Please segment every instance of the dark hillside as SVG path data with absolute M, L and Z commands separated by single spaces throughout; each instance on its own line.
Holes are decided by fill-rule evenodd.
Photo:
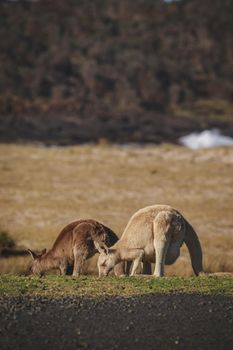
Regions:
M 220 127 L 226 134 L 233 134 L 232 115 L 233 79 L 233 59 L 232 55 L 233 39 L 232 21 L 233 5 L 232 0 L 184 0 L 168 3 L 157 0 L 123 0 L 97 0 L 93 1 L 77 0 L 43 0 L 34 2 L 18 2 L 0 1 L 0 137 L 2 141 L 23 140 L 39 140 L 47 142 L 72 143 L 96 140 L 104 137 L 116 142 L 160 142 L 164 140 L 175 141 L 177 137 L 194 129 L 198 130 L 208 127 Z

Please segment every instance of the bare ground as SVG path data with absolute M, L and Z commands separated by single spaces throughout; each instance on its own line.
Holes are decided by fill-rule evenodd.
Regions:
M 232 297 L 220 295 L 213 296 L 194 294 L 175 294 L 169 295 L 154 294 L 145 296 L 135 296 L 128 298 L 118 297 L 97 299 L 70 297 L 55 298 L 47 297 L 24 297 L 4 298 L 0 299 L 0 346 L 1 350 L 10 349 L 133 349 L 230 349 L 233 342 L 233 314 Z

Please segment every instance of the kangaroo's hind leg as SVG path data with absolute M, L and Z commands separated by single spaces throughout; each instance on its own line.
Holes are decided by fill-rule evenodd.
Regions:
M 162 277 L 164 274 L 164 268 L 167 251 L 171 240 L 172 228 L 172 213 L 168 211 L 161 211 L 156 217 L 153 224 L 154 236 L 155 257 L 156 264 L 155 265 L 154 276 L 158 277 Z
M 83 269 L 84 263 L 88 256 L 88 252 L 86 249 L 85 251 L 81 249 L 77 246 L 76 245 L 73 249 L 74 261 L 73 273 L 73 277 L 79 276 L 82 273 Z
M 165 259 L 169 243 L 168 241 L 156 240 L 155 241 L 156 260 L 154 275 L 154 276 L 159 277 L 165 276 L 164 275 L 164 271 Z

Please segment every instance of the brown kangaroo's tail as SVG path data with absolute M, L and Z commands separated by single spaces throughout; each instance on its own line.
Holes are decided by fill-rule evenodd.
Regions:
M 192 266 L 194 272 L 197 276 L 205 274 L 203 268 L 203 259 L 201 246 L 197 235 L 195 231 L 191 225 L 185 220 L 185 223 L 186 229 L 184 241 L 188 248 L 191 260 Z

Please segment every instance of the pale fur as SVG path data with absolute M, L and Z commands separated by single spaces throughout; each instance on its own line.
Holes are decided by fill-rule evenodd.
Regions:
M 174 263 L 180 255 L 180 247 L 184 242 L 187 246 L 189 252 L 193 269 L 196 275 L 204 274 L 203 270 L 201 246 L 196 233 L 193 228 L 181 214 L 175 209 L 167 205 L 152 205 L 137 211 L 130 219 L 120 239 L 110 248 L 110 254 L 107 254 L 102 251 L 98 261 L 99 275 L 107 275 L 114 266 L 121 261 L 134 261 L 133 269 L 131 274 L 134 274 L 137 266 L 142 259 L 146 263 L 155 263 L 154 275 L 159 277 L 164 275 L 164 265 L 169 265 Z

